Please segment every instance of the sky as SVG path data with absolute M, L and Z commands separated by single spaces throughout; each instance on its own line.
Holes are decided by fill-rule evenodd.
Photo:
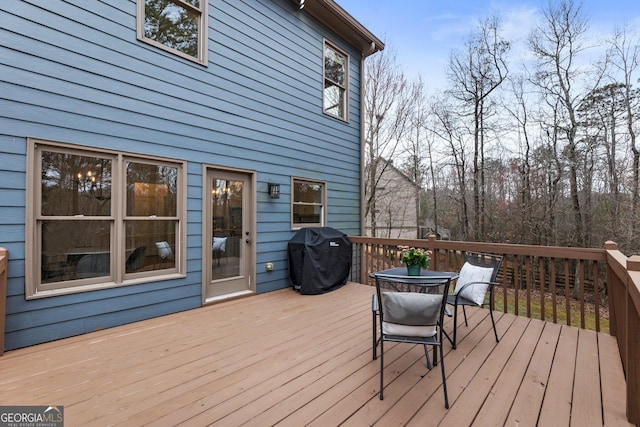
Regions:
M 434 89 L 443 88 L 446 84 L 446 69 L 452 49 L 462 49 L 471 32 L 478 28 L 481 21 L 495 14 L 501 15 L 505 39 L 515 42 L 511 54 L 512 61 L 525 54 L 527 37 L 539 18 L 541 9 L 549 4 L 547 0 L 524 0 L 520 1 L 494 0 L 336 0 L 338 4 L 395 52 L 400 66 L 410 78 L 422 77 L 428 88 Z M 589 23 L 589 39 L 595 53 L 602 44 L 602 39 L 612 33 L 614 27 L 626 24 L 640 28 L 640 0 L 584 0 L 582 4 L 583 12 Z

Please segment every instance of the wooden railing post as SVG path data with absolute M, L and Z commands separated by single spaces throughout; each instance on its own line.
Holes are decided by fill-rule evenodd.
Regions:
M 439 255 L 437 251 L 436 250 L 436 244 L 437 236 L 433 235 L 429 235 L 428 238 L 428 245 L 427 249 L 432 252 L 432 261 L 430 265 L 430 269 L 433 270 L 438 270 L 439 260 Z
M 626 354 L 627 364 L 626 368 L 627 396 L 627 417 L 630 422 L 640 426 L 640 312 L 640 256 L 633 256 L 627 259 L 628 280 L 627 278 L 626 313 L 627 326 L 626 331 Z
M 0 248 L 0 356 L 4 354 L 6 315 L 7 280 L 8 252 L 7 248 Z

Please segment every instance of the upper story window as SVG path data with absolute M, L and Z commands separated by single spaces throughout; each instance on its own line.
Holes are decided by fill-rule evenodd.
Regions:
M 146 42 L 186 58 L 207 65 L 207 0 L 137 0 L 138 4 L 137 31 L 138 39 Z
M 348 56 L 326 41 L 324 43 L 324 78 L 323 101 L 323 111 L 328 114 L 343 120 L 347 120 L 347 100 L 348 78 Z
M 293 188 L 292 207 L 292 228 L 296 229 L 304 227 L 323 226 L 325 222 L 325 208 L 326 204 L 325 191 L 325 183 L 294 178 L 292 188 Z
M 110 287 L 147 280 L 158 280 L 158 276 L 175 274 L 180 272 L 181 234 L 184 218 L 184 165 L 174 161 L 155 159 L 102 150 L 91 150 L 32 140 L 30 144 L 29 165 L 28 205 L 33 208 L 27 220 L 27 249 L 27 265 L 32 266 L 27 272 L 27 297 L 38 297 Z

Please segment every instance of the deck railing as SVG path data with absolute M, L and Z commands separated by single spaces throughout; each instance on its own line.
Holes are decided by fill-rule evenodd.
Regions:
M 601 331 L 608 331 L 612 335 L 616 336 L 627 381 L 627 417 L 630 422 L 640 426 L 640 280 L 640 256 L 628 258 L 618 251 L 615 243 L 609 242 L 601 249 L 482 243 L 438 240 L 433 236 L 427 240 L 416 240 L 358 237 L 350 237 L 354 247 L 353 266 L 351 273 L 351 281 L 373 285 L 373 280 L 368 276 L 371 272 L 399 266 L 400 245 L 423 248 L 433 251 L 430 269 L 441 271 L 459 271 L 464 261 L 464 252 L 469 251 L 487 252 L 502 255 L 504 259 L 498 278 L 501 288 L 495 297 L 495 309 L 503 312 Z
M 6 319 L 6 307 L 7 285 L 7 276 L 8 254 L 8 250 L 4 248 L 0 248 L 0 356 L 4 354 L 5 323 Z
M 640 426 L 640 256 L 627 257 L 619 251 L 616 244 L 612 242 L 606 242 L 605 247 L 607 252 L 608 278 L 609 288 L 610 334 L 616 336 L 626 378 L 627 412 L 628 421 Z
M 351 238 L 355 248 L 351 281 L 373 284 L 368 273 L 400 265 L 398 245 L 424 248 L 433 251 L 430 269 L 442 271 L 459 271 L 464 261 L 464 251 L 475 251 L 499 254 L 505 257 L 497 280 L 503 285 L 496 295 L 495 306 L 497 310 L 562 324 L 573 325 L 598 331 L 608 330 L 607 310 L 606 249 L 598 249 L 467 242 L 437 240 L 433 236 L 427 240 L 415 240 L 357 237 Z

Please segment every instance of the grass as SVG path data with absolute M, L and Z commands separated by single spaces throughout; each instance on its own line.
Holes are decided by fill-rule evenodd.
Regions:
M 539 293 L 532 293 L 530 303 L 530 317 L 534 319 L 543 319 L 549 322 L 554 322 L 552 298 L 550 294 L 545 294 L 544 313 L 544 317 L 542 317 L 542 308 L 541 299 Z M 526 291 L 519 292 L 518 297 L 518 311 L 516 314 L 515 295 L 514 290 L 510 289 L 507 292 L 507 312 L 521 316 L 527 316 L 527 308 Z M 594 304 L 585 302 L 584 329 L 596 330 L 596 313 Z M 556 296 L 556 319 L 555 323 L 567 325 L 567 313 L 566 300 L 564 297 Z M 581 327 L 580 305 L 579 301 L 571 300 L 570 307 L 570 314 L 571 326 Z M 600 314 L 599 319 L 601 332 L 609 332 L 609 325 L 608 312 L 606 308 L 600 308 Z M 504 312 L 504 302 L 502 290 L 495 293 L 495 304 L 494 309 L 499 312 Z

